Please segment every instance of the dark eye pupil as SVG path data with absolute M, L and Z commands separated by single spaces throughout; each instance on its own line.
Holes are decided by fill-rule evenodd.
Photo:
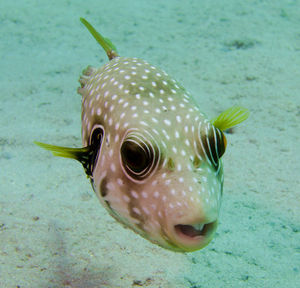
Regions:
M 148 167 L 150 160 L 149 154 L 147 152 L 147 148 L 137 143 L 130 141 L 125 141 L 122 146 L 121 149 L 121 153 L 124 164 L 133 172 L 138 174 L 142 172 Z

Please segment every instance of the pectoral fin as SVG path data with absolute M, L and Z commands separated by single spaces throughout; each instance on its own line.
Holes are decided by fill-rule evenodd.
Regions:
M 92 169 L 91 165 L 93 162 L 92 160 L 94 156 L 95 152 L 92 146 L 89 146 L 81 148 L 73 148 L 57 146 L 44 143 L 40 142 L 34 141 L 35 144 L 43 148 L 52 152 L 54 156 L 58 156 L 61 157 L 74 159 L 80 162 L 83 166 L 87 175 L 88 176 L 92 176 Z

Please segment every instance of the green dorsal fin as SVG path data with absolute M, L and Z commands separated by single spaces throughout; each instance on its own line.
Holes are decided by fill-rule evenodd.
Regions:
M 74 159 L 80 162 L 83 166 L 87 175 L 87 176 L 91 176 L 92 174 L 91 160 L 93 156 L 93 150 L 91 146 L 89 146 L 81 148 L 73 148 L 57 146 L 44 143 L 40 142 L 34 141 L 35 144 L 47 150 L 52 151 L 53 155 L 61 157 Z
M 232 127 L 244 121 L 248 118 L 250 113 L 249 110 L 243 107 L 239 106 L 235 106 L 228 109 L 223 112 L 217 117 L 211 121 L 215 127 L 223 131 Z
M 109 39 L 104 37 L 98 32 L 95 29 L 86 19 L 82 18 L 80 18 L 80 20 L 89 31 L 95 39 L 102 47 L 105 51 L 109 59 L 110 60 L 118 56 L 117 50 L 115 46 Z

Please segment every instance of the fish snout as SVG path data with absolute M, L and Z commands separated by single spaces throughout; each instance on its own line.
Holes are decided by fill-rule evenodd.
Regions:
M 205 222 L 201 221 L 196 223 L 183 222 L 179 224 L 174 225 L 173 232 L 174 237 L 176 245 L 186 252 L 198 250 L 204 248 L 212 240 L 216 230 L 218 221 L 217 220 L 209 222 Z
M 200 215 L 204 213 L 197 211 L 190 211 L 188 215 L 175 219 L 173 223 L 169 226 L 170 237 L 172 241 L 181 251 L 185 252 L 189 252 L 201 249 L 208 245 L 213 238 L 217 228 L 218 224 L 218 214 L 215 210 L 215 213 L 209 213 L 209 215 Z

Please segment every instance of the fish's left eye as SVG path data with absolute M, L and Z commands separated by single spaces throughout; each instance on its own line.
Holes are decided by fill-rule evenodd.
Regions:
M 91 152 L 89 156 L 89 164 L 88 168 L 90 168 L 85 172 L 90 176 L 91 176 L 94 168 L 98 159 L 100 152 L 102 144 L 104 132 L 104 130 L 102 126 L 96 126 L 94 127 L 93 128 L 92 133 L 91 133 L 89 146 L 91 147 Z
M 121 155 L 122 165 L 127 175 L 136 180 L 142 180 L 146 177 L 152 172 L 154 167 L 157 162 L 157 152 L 152 143 L 148 141 L 140 135 L 130 134 L 124 140 L 121 146 L 120 153 Z
M 212 124 L 208 123 L 208 125 L 199 126 L 199 139 L 202 152 L 209 163 L 215 167 L 215 169 L 218 169 L 219 163 L 219 159 L 224 155 L 226 147 L 226 142 L 227 144 L 226 138 L 223 132 L 219 129 L 213 126 Z

